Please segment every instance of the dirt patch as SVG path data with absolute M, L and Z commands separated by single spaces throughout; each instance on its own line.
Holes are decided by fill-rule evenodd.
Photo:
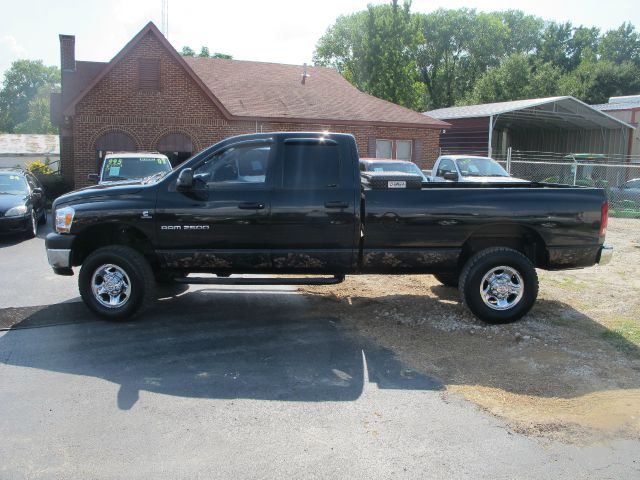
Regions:
M 308 287 L 304 289 L 312 300 L 353 326 L 363 335 L 395 351 L 402 360 L 417 370 L 439 378 L 447 385 L 448 392 L 459 394 L 491 413 L 504 419 L 515 431 L 570 442 L 586 443 L 611 438 L 640 438 L 640 276 L 637 272 L 640 265 L 640 220 L 611 219 L 607 240 L 617 248 L 612 264 L 582 270 L 559 272 L 539 272 L 541 287 L 537 304 L 527 316 L 514 324 L 499 326 L 486 325 L 473 317 L 460 303 L 457 290 L 440 285 L 432 276 L 370 276 L 350 277 L 342 284 L 332 287 Z

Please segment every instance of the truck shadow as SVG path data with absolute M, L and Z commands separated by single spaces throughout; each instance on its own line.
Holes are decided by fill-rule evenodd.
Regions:
M 555 300 L 539 299 L 531 312 L 518 322 L 505 325 L 488 325 L 473 317 L 460 302 L 457 289 L 437 285 L 430 287 L 432 295 L 396 294 L 342 298 L 335 296 L 310 294 L 315 310 L 329 312 L 355 328 L 360 334 L 385 346 L 393 345 L 397 356 L 424 374 L 438 378 L 446 385 L 482 386 L 521 395 L 552 398 L 572 398 L 600 391 L 640 388 L 640 348 L 619 333 L 609 329 L 568 304 Z
M 10 330 L 0 337 L 0 361 L 6 364 L 101 378 L 120 385 L 116 403 L 122 410 L 133 407 L 141 390 L 178 396 L 209 398 L 240 398 L 294 401 L 354 401 L 368 388 L 426 390 L 441 390 L 446 385 L 472 385 L 503 389 L 508 392 L 539 397 L 570 398 L 597 391 L 640 388 L 640 348 L 564 303 L 541 299 L 532 312 L 521 321 L 511 325 L 489 326 L 473 318 L 457 301 L 456 290 L 438 286 L 433 288 L 440 296 L 395 295 L 341 298 L 328 295 L 299 294 L 281 290 L 197 290 L 159 301 L 155 307 L 134 322 L 112 323 L 98 320 L 80 303 L 0 310 L 0 328 Z M 36 328 L 58 324 L 60 328 Z
M 120 409 L 129 409 L 136 403 L 140 390 L 187 397 L 306 401 L 351 401 L 360 397 L 366 387 L 389 389 L 438 390 L 443 386 L 437 379 L 417 373 L 398 360 L 392 351 L 362 337 L 335 317 L 311 310 L 304 297 L 293 292 L 217 291 L 201 290 L 158 302 L 157 306 L 135 321 L 120 323 L 105 322 L 93 317 L 82 303 L 59 304 L 43 307 L 0 309 L 0 328 L 9 329 L 0 339 L 0 361 L 6 364 L 100 378 L 119 384 L 117 403 Z M 60 325 L 56 328 L 37 328 L 52 325 Z

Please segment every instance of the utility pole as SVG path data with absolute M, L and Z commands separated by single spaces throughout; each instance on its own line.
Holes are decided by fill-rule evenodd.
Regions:
M 168 39 L 169 33 L 168 9 L 168 6 L 169 0 L 162 0 L 161 30 L 164 36 Z

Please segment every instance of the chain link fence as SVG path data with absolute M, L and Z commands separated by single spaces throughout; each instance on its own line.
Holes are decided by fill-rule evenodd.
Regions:
M 502 165 L 511 176 L 537 182 L 551 183 L 604 188 L 608 195 L 611 215 L 621 217 L 640 218 L 640 156 L 592 154 L 571 154 L 552 152 L 509 150 L 505 152 L 494 152 L 492 157 Z M 441 154 L 462 154 L 488 156 L 486 151 L 474 151 L 470 149 L 466 152 L 458 151 L 442 151 Z

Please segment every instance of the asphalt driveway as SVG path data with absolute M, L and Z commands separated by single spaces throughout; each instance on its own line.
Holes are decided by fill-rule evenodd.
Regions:
M 319 308 L 304 295 L 290 288 L 197 288 L 160 301 L 138 321 L 116 324 L 97 320 L 76 300 L 75 277 L 54 277 L 47 269 L 42 238 L 20 243 L 0 242 L 0 329 L 0 439 L 0 478 L 559 478 L 638 478 L 638 441 L 617 441 L 599 445 L 579 446 L 540 441 L 510 431 L 506 425 L 456 395 L 446 395 L 439 379 L 422 375 L 399 361 L 393 349 L 369 341 L 335 315 Z

